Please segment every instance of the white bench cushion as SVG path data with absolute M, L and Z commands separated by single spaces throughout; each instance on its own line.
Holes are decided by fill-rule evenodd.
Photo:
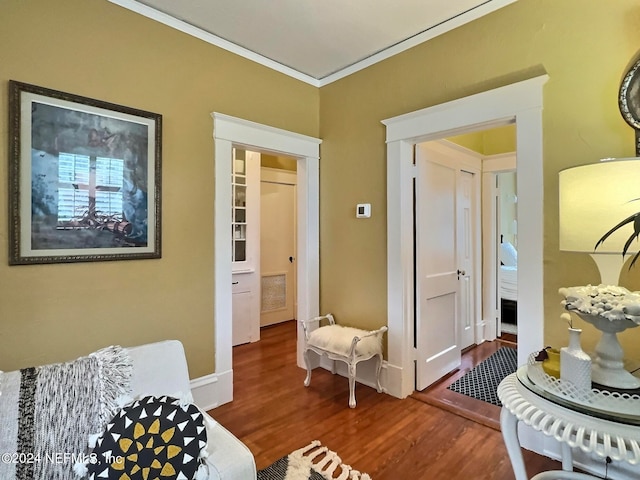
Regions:
M 355 336 L 361 337 L 370 332 L 356 328 L 337 325 L 329 325 L 318 328 L 309 334 L 308 345 L 313 346 L 342 355 L 348 356 L 351 347 L 352 341 Z M 370 336 L 359 341 L 356 347 L 356 356 L 361 357 L 370 357 L 381 351 L 381 344 L 378 336 Z

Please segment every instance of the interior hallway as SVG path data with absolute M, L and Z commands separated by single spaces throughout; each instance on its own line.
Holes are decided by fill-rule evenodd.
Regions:
M 296 323 L 291 321 L 261 330 L 261 342 L 234 347 L 234 401 L 208 412 L 247 445 L 254 455 L 258 469 L 264 468 L 279 458 L 317 439 L 340 455 L 344 462 L 378 480 L 410 479 L 415 480 L 510 480 L 514 478 L 500 432 L 442 409 L 411 398 L 400 400 L 360 384 L 356 388 L 357 405 L 355 409 L 348 408 L 348 380 L 321 369 L 314 370 L 310 387 L 303 387 L 305 371 L 296 366 Z M 530 452 L 524 454 L 529 476 L 544 470 L 561 468 L 559 463 Z

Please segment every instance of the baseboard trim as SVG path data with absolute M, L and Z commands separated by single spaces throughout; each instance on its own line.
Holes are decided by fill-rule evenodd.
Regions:
M 190 385 L 195 404 L 205 411 L 211 410 L 219 406 L 232 401 L 233 397 L 233 370 L 223 372 L 210 374 L 190 380 Z
M 412 394 L 415 389 L 415 382 L 413 378 L 405 378 L 404 372 L 403 368 L 397 365 L 392 364 L 386 363 L 386 369 L 383 371 L 382 380 L 381 380 L 384 391 L 393 397 L 402 399 Z

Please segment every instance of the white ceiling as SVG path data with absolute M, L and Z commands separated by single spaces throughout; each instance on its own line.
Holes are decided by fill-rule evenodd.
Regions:
M 517 0 L 179 0 L 109 0 L 120 5 L 314 85 L 321 86 L 427 40 L 511 3 Z

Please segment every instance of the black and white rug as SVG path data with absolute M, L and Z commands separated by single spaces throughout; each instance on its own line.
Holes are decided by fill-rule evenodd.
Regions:
M 509 347 L 502 347 L 488 358 L 476 366 L 462 377 L 450 385 L 448 389 L 461 394 L 499 406 L 503 406 L 502 405 L 497 395 L 497 388 L 500 382 L 507 376 L 515 372 L 517 368 L 517 349 Z
M 319 441 L 315 440 L 311 444 L 292 453 L 278 460 L 268 467 L 257 472 L 257 480 L 358 480 L 371 480 L 370 476 L 353 469 L 350 465 L 345 465 L 336 453 L 321 445 Z

